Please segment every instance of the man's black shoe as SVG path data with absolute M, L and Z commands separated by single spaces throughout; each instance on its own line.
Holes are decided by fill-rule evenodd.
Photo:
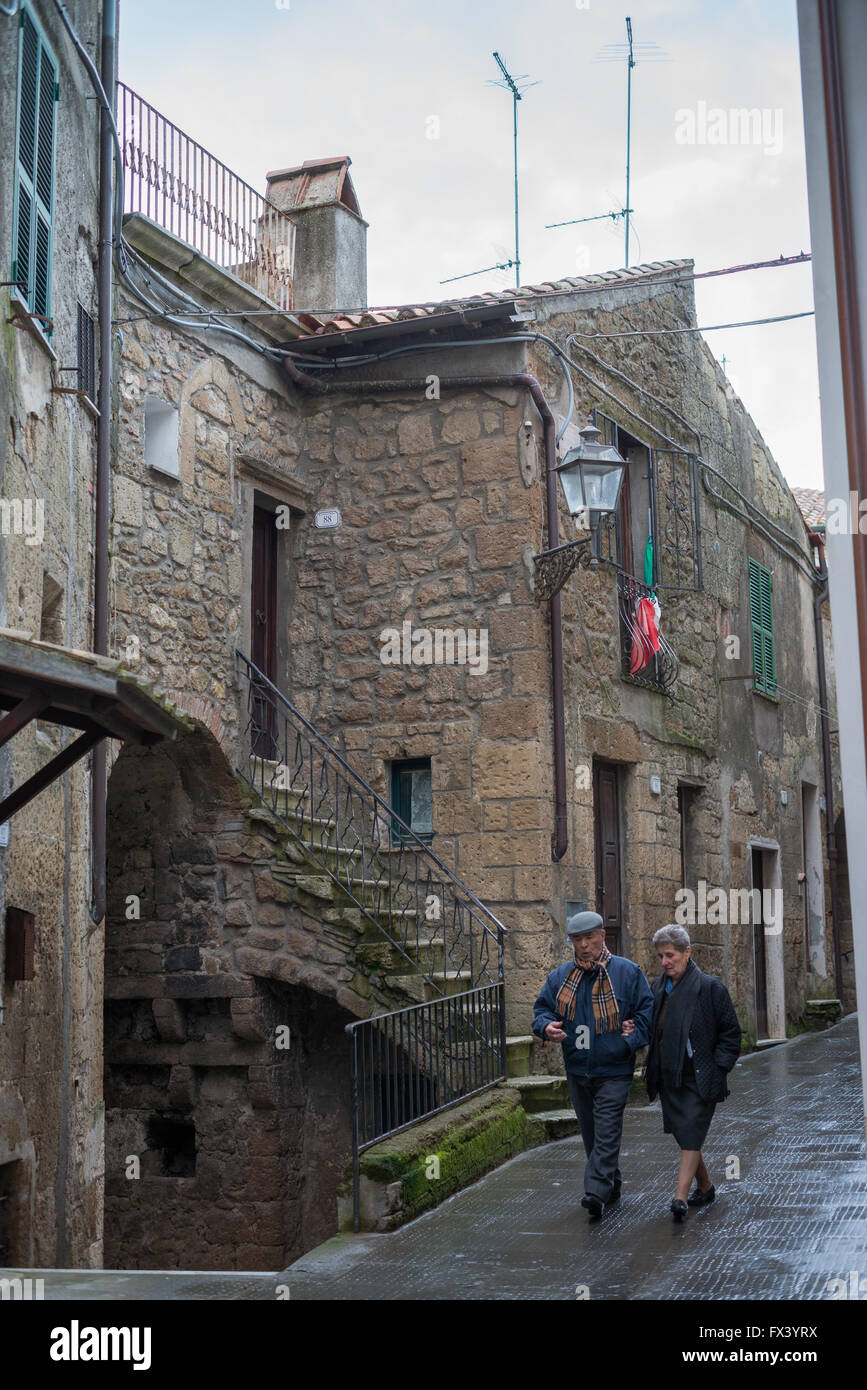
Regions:
M 603 1209 L 603 1201 L 594 1195 L 585 1193 L 580 1205 L 586 1209 L 591 1217 L 598 1217 L 602 1215 Z
M 715 1188 L 713 1183 L 707 1190 L 703 1191 L 697 1186 L 687 1199 L 688 1206 L 697 1207 L 708 1205 L 715 1200 Z
M 617 1182 L 613 1186 L 611 1193 L 605 1202 L 605 1206 L 615 1203 L 620 1199 L 621 1193 L 621 1183 Z

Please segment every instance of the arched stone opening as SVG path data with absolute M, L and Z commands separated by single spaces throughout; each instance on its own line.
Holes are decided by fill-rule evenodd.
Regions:
M 122 749 L 109 783 L 105 1012 L 106 1167 L 105 1264 L 114 1268 L 280 1269 L 337 1230 L 337 1194 L 350 1149 L 348 1052 L 344 1029 L 352 1016 L 337 1003 L 338 981 L 325 993 L 304 980 L 273 978 L 238 965 L 245 943 L 263 936 L 256 885 L 268 874 L 268 840 L 251 835 L 240 788 L 216 740 L 200 728 L 151 750 Z M 268 898 L 267 930 L 275 936 L 274 902 Z

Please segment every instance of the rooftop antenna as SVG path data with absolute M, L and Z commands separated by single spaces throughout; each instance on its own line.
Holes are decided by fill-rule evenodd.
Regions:
M 574 219 L 553 224 L 546 224 L 546 229 L 551 229 L 569 225 L 575 225 L 593 221 L 610 219 L 614 221 L 626 215 L 626 209 L 625 209 L 604 214 Z
M 538 85 L 538 82 L 526 82 L 526 75 L 521 75 L 516 78 L 511 76 L 499 54 L 494 51 L 493 56 L 503 76 L 504 81 L 493 81 L 489 84 L 505 88 L 512 92 L 513 102 L 513 138 L 514 160 L 514 211 L 515 233 L 515 252 L 514 259 L 516 287 L 520 285 L 519 225 L 519 195 L 517 149 L 517 104 L 522 98 L 523 92 L 533 85 Z M 523 88 L 518 84 L 523 83 Z
M 629 267 L 630 217 L 633 210 L 630 206 L 631 149 L 631 96 L 632 70 L 636 64 L 635 50 L 638 49 L 638 58 L 644 61 L 669 61 L 665 51 L 652 41 L 634 45 L 631 18 L 626 16 L 627 43 L 623 44 L 611 44 L 603 46 L 595 61 L 621 61 L 625 55 L 627 62 L 627 128 L 626 151 L 626 204 L 623 211 L 625 219 L 625 268 Z
M 471 278 L 477 275 L 488 273 L 494 270 L 505 270 L 510 268 L 516 263 L 509 259 L 507 261 L 493 265 L 473 272 L 469 272 L 442 280 L 438 283 L 445 284 L 466 278 Z

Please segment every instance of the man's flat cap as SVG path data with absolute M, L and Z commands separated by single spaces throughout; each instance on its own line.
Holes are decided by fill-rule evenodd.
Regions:
M 601 915 L 595 912 L 584 910 L 580 910 L 576 902 L 566 901 L 566 935 L 570 937 L 577 936 L 604 928 L 604 921 Z

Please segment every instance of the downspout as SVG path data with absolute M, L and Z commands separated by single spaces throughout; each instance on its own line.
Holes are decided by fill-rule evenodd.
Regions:
M 97 404 L 99 412 L 97 431 L 96 470 L 93 651 L 99 654 L 108 654 L 108 609 L 112 356 L 113 170 L 114 152 L 112 131 L 107 111 L 100 108 L 100 154 L 98 200 L 98 326 L 100 372 Z M 106 743 L 103 739 L 94 747 L 91 766 L 92 860 L 92 891 L 91 920 L 97 924 L 104 919 L 106 908 Z M 113 104 L 116 81 L 117 0 L 102 0 L 101 76 L 104 90 Z
M 808 532 L 810 543 L 818 549 L 820 562 L 819 574 L 823 582 L 822 587 L 814 597 L 814 617 L 817 653 L 817 667 L 821 724 L 827 855 L 829 864 L 830 896 L 835 979 L 837 992 L 842 1002 L 843 989 L 837 869 L 838 855 L 836 840 L 829 724 L 828 694 L 825 661 L 822 607 L 829 594 L 829 589 L 823 539 L 819 533 Z
M 564 858 L 568 845 L 563 658 L 561 602 L 559 592 L 550 600 L 552 705 L 554 766 L 554 834 L 552 838 L 552 859 L 556 862 Z M 539 382 L 527 372 L 491 376 L 440 377 L 440 385 L 449 388 L 502 386 L 507 385 L 528 391 L 543 421 L 545 465 L 547 545 L 553 549 L 559 542 L 559 524 L 557 499 L 555 420 Z M 289 359 L 285 359 L 285 368 L 291 382 L 305 394 L 386 393 L 408 390 L 425 391 L 427 380 L 398 380 L 323 382 L 296 368 Z

